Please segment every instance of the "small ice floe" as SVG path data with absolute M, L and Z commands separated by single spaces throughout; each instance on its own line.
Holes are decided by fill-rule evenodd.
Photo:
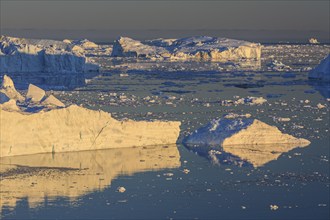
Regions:
M 184 168 L 183 173 L 187 174 L 191 171 L 189 169 L 185 169 Z
M 126 73 L 122 73 L 121 72 L 120 77 L 128 77 L 130 75 Z
M 286 65 L 281 62 L 276 60 L 272 60 L 271 62 L 267 64 L 267 66 L 268 70 L 273 71 L 290 71 L 291 69 L 291 67 Z
M 236 101 L 237 104 L 244 103 L 244 104 L 255 105 L 261 105 L 265 103 L 266 102 L 268 101 L 262 97 L 246 97 L 248 98 L 243 98 Z
M 162 175 L 169 177 L 173 176 L 175 174 L 171 173 L 165 173 Z
M 270 210 L 275 211 L 280 208 L 276 205 L 270 205 Z
M 117 190 L 117 192 L 124 193 L 126 190 L 126 188 L 121 186 L 122 187 L 118 187 Z
M 224 118 L 230 119 L 231 117 L 231 119 L 236 118 L 242 117 L 249 118 L 251 117 L 251 114 L 247 113 L 248 114 L 240 114 L 242 115 L 234 113 L 229 113 L 225 115 L 224 114 Z
M 322 103 L 318 103 L 317 106 L 318 109 L 322 109 L 326 107 L 327 106 L 320 104 Z
M 266 99 L 262 97 L 257 97 L 249 96 L 245 98 L 241 98 L 236 100 L 223 100 L 219 103 L 224 106 L 241 105 L 245 104 L 250 105 L 261 105 L 268 101 Z
M 277 121 L 282 122 L 287 122 L 292 120 L 289 118 L 285 118 L 279 117 L 278 119 L 277 117 Z

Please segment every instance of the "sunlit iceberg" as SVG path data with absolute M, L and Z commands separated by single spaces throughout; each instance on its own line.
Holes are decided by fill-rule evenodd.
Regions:
M 112 57 L 131 57 L 153 59 L 184 60 L 201 60 L 224 61 L 237 61 L 243 59 L 248 59 L 259 60 L 261 55 L 261 44 L 252 43 L 245 41 L 221 38 L 202 36 L 193 37 L 178 39 L 159 39 L 142 42 L 125 37 L 119 37 L 115 42 L 112 53 Z
M 232 117 L 230 114 L 230 117 L 226 116 L 222 118 L 213 120 L 205 126 L 200 128 L 184 139 L 184 144 L 190 149 L 207 157 L 216 163 L 221 162 L 238 164 L 242 165 L 247 164 L 251 164 L 256 167 L 278 158 L 282 153 L 287 152 L 297 147 L 303 147 L 311 144 L 308 140 L 301 138 L 296 138 L 287 134 L 283 134 L 278 128 L 269 125 L 256 119 L 249 118 L 244 116 Z
M 51 96 L 46 96 L 45 91 L 30 84 L 27 96 L 23 103 L 19 100 L 11 98 L 6 102 L 0 105 L 1 138 L 0 141 L 0 157 L 55 152 L 62 152 L 116 148 L 157 145 L 172 144 L 176 143 L 178 137 L 180 132 L 180 122 L 176 121 L 141 121 L 127 120 L 119 121 L 110 116 L 112 114 L 102 111 L 90 110 L 76 105 L 66 106 L 56 98 Z M 16 91 L 14 86 L 7 90 L 1 88 L 1 92 L 8 97 L 7 93 Z M 5 88 L 6 84 L 4 82 L 2 88 Z

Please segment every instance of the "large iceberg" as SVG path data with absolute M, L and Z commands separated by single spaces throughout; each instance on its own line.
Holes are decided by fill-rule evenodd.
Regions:
M 90 71 L 88 61 L 81 51 L 84 49 L 77 50 L 77 42 L 69 44 L 61 41 L 29 39 L 8 37 L 6 36 L 1 36 L 0 41 L 0 48 L 1 52 L 0 57 L 1 73 L 14 73 L 18 72 L 23 73 L 37 72 L 48 73 L 81 73 Z M 97 63 L 92 70 L 97 70 Z
M 330 80 L 330 53 L 326 58 L 321 61 L 319 65 L 315 67 L 312 71 L 310 71 L 308 76 L 311 80 L 312 79 L 320 80 L 324 82 L 329 82 Z
M 198 129 L 182 141 L 189 148 L 213 160 L 216 159 L 228 160 L 237 162 L 239 157 L 241 161 L 249 163 L 255 166 L 260 166 L 279 157 L 282 153 L 287 152 L 297 147 L 303 147 L 311 144 L 308 140 L 301 138 L 296 138 L 290 135 L 282 133 L 277 127 L 269 125 L 259 120 L 250 118 L 247 116 L 239 116 L 227 115 L 222 118 L 213 120 L 205 126 Z
M 163 145 L 176 143 L 180 130 L 180 122 L 172 121 L 135 121 L 131 120 L 119 121 L 111 117 L 109 113 L 102 111 L 96 111 L 73 105 L 67 107 L 54 97 L 49 96 L 48 99 L 43 91 L 30 84 L 28 94 L 29 94 L 24 103 L 12 99 L 0 105 L 0 130 L 1 134 L 0 145 L 0 157 L 31 154 L 55 152 L 63 152 L 100 149 L 155 145 Z
M 178 39 L 159 39 L 142 42 L 125 37 L 119 37 L 115 42 L 111 57 L 131 57 L 153 59 L 184 60 L 201 60 L 224 61 L 235 61 L 244 59 L 251 60 L 259 60 L 261 55 L 261 45 L 245 41 L 222 38 L 202 36 L 194 37 Z

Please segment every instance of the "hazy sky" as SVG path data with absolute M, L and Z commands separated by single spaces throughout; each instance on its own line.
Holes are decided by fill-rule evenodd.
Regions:
M 178 0 L 164 1 L 143 1 L 135 0 L 127 1 L 87 0 L 83 1 L 75 0 L 33 0 L 1 0 L 1 29 L 4 31 L 8 29 L 37 29 L 42 30 L 49 29 L 54 31 L 58 29 L 79 30 L 112 30 L 116 29 L 129 30 L 143 30 L 157 29 L 162 30 L 175 29 L 182 30 L 219 29 L 277 30 L 320 31 L 329 34 L 329 10 L 330 4 L 328 0 L 286 1 L 280 0 L 266 1 L 250 1 L 252 0 L 230 1 L 217 0 L 209 1 L 198 0 L 192 1 Z

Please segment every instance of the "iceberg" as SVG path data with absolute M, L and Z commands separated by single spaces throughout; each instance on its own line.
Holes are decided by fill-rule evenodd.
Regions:
M 329 82 L 330 80 L 330 53 L 328 56 L 321 61 L 319 65 L 317 65 L 314 69 L 310 71 L 308 77 L 310 78 L 308 79 L 312 79 L 319 80 L 325 82 Z
M 19 110 L 8 110 L 8 108 L 4 108 L 7 102 L 0 105 L 0 121 L 1 125 L 0 130 L 1 134 L 0 147 L 0 157 L 44 153 L 52 153 L 113 148 L 119 148 L 143 146 L 172 144 L 176 143 L 180 130 L 180 122 L 174 121 L 139 121 L 129 120 L 119 121 L 111 117 L 111 114 L 103 111 L 99 111 L 91 110 L 75 105 L 65 107 L 59 100 L 49 97 L 45 99 L 44 91 L 31 85 L 28 93 L 30 95 L 25 102 L 32 101 L 18 106 Z
M 245 41 L 221 38 L 202 36 L 196 36 L 198 37 L 193 37 L 178 39 L 159 39 L 142 42 L 125 37 L 119 37 L 115 42 L 111 56 L 114 57 L 130 57 L 152 59 L 185 60 L 196 60 L 229 61 L 238 61 L 243 59 L 250 60 L 260 60 L 261 54 L 261 45 Z
M 226 159 L 228 161 L 228 157 L 231 158 L 229 161 L 237 161 L 238 158 L 255 166 L 260 166 L 279 157 L 282 153 L 287 152 L 297 147 L 304 147 L 310 144 L 308 140 L 301 138 L 296 138 L 290 135 L 282 133 L 277 127 L 269 125 L 257 119 L 250 118 L 250 114 L 246 117 L 243 115 L 237 115 L 237 117 L 233 117 L 233 115 L 229 115 L 230 117 L 225 116 L 219 119 L 215 119 L 206 125 L 198 129 L 182 141 L 186 147 L 204 155 L 211 159 L 218 158 Z
M 161 47 L 143 44 L 142 42 L 126 37 L 119 37 L 115 42 L 113 48 L 111 56 L 114 57 L 129 57 L 144 58 L 148 58 L 155 57 L 161 54 L 168 52 L 166 49 Z
M 319 41 L 315 38 L 310 38 L 309 41 L 310 44 L 319 44 Z
M 61 41 L 47 40 L 39 40 L 9 37 L 5 36 L 1 36 L 0 43 L 0 49 L 2 53 L 0 56 L 1 73 L 13 73 L 17 72 L 26 73 L 34 72 L 51 73 L 82 73 L 90 70 L 85 67 L 86 63 L 86 57 L 74 51 L 71 44 L 67 44 Z

